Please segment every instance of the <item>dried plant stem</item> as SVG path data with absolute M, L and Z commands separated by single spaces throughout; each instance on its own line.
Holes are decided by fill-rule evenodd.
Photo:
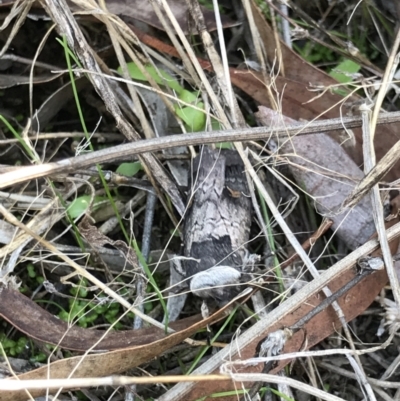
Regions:
M 230 70 L 229 69 L 227 64 L 225 69 L 222 61 L 216 50 L 211 36 L 207 30 L 204 19 L 198 0 L 186 0 L 190 12 L 195 23 L 205 49 L 212 65 L 218 85 L 222 93 L 225 104 L 229 105 L 230 121 L 224 112 L 223 119 L 224 128 L 239 127 L 244 127 L 244 119 L 240 109 L 239 109 L 236 98 L 233 96 L 233 92 L 231 87 L 230 74 L 226 75 L 226 71 Z M 221 29 L 219 32 L 219 40 L 222 44 L 224 48 L 224 38 Z M 217 117 L 221 118 L 220 113 Z
M 345 401 L 344 399 L 328 393 L 312 386 L 290 378 L 277 375 L 261 373 L 252 373 L 248 374 L 236 373 L 232 373 L 231 376 L 232 379 L 238 382 L 262 382 L 278 384 L 285 384 L 291 387 L 324 400 L 329 401 Z
M 317 362 L 317 365 L 326 369 L 329 371 L 336 373 L 345 377 L 348 378 L 356 379 L 356 375 L 353 373 L 347 370 L 330 363 L 321 361 L 322 362 Z M 398 389 L 400 388 L 400 383 L 398 382 L 393 382 L 382 380 L 376 379 L 369 377 L 367 379 L 371 384 L 371 385 L 379 387 L 383 387 L 387 389 L 391 388 Z
M 225 375 L 189 376 L 175 375 L 177 376 L 136 377 L 124 376 L 114 376 L 99 378 L 79 378 L 57 379 L 42 380 L 38 379 L 34 380 L 8 381 L 1 384 L 3 390 L 13 391 L 26 389 L 29 390 L 46 388 L 50 389 L 69 388 L 80 388 L 98 386 L 121 386 L 135 384 L 169 383 L 183 382 L 188 381 L 194 381 L 198 382 L 214 380 L 215 381 L 224 381 L 231 378 L 229 375 Z
M 400 54 L 397 54 L 400 44 L 400 28 L 398 28 L 395 40 L 393 44 L 382 81 L 382 83 L 376 99 L 372 117 L 370 125 L 371 125 L 371 140 L 374 140 L 376 125 L 383 101 L 386 95 L 389 85 L 390 85 L 397 68 L 399 62 L 398 57 L 399 59 Z
M 71 173 L 78 169 L 92 166 L 98 163 L 114 162 L 122 158 L 133 155 L 181 146 L 207 144 L 232 141 L 237 141 L 267 140 L 273 136 L 286 137 L 296 135 L 302 135 L 340 130 L 344 127 L 353 128 L 361 126 L 361 117 L 349 117 L 328 120 L 324 120 L 308 123 L 303 126 L 297 125 L 289 126 L 278 130 L 267 127 L 245 128 L 230 130 L 194 133 L 184 135 L 180 134 L 129 143 L 54 162 L 35 166 L 23 167 L 16 171 L 8 172 L 0 175 L 0 188 L 41 177 L 46 177 L 52 174 Z M 359 197 L 365 195 L 360 188 L 367 193 L 371 180 L 379 179 L 385 174 L 388 165 L 393 165 L 400 156 L 400 140 L 388 152 L 365 179 L 359 183 L 357 192 L 353 192 L 347 201 L 357 203 Z M 400 121 L 400 112 L 393 112 L 379 116 L 378 124 L 387 124 Z
M 271 88 L 271 79 L 267 73 L 266 58 L 266 50 L 260 34 L 257 28 L 254 17 L 250 0 L 242 0 L 243 6 L 248 20 L 249 28 L 251 32 L 254 46 L 259 64 L 260 64 L 270 104 L 272 108 L 276 111 L 278 110 L 278 106 L 277 102 L 274 97 Z M 274 33 L 275 35 L 275 42 L 277 49 L 279 65 L 281 68 L 281 72 L 284 77 L 284 68 L 282 59 L 282 55 L 279 38 L 275 29 Z M 272 20 L 274 21 L 274 17 Z M 271 10 L 272 13 L 272 7 Z
M 400 288 L 398 279 L 395 270 L 392 256 L 386 234 L 384 215 L 382 202 L 379 189 L 379 184 L 377 183 L 371 188 L 371 200 L 375 225 L 382 251 L 382 254 L 394 297 L 397 307 L 400 308 Z M 372 123 L 370 119 L 371 112 L 369 107 L 363 104 L 360 108 L 362 114 L 363 122 L 362 130 L 363 134 L 363 144 L 364 166 L 365 175 L 367 174 L 374 168 L 376 161 L 374 146 L 373 142 Z
M 369 174 L 376 164 L 376 160 L 374 144 L 374 140 L 377 121 L 382 104 L 387 92 L 388 87 L 398 66 L 400 54 L 397 54 L 400 43 L 400 28 L 399 28 L 390 54 L 380 90 L 377 97 L 371 120 L 370 119 L 370 109 L 365 105 L 360 108 L 362 114 L 363 122 L 362 128 L 363 134 L 363 143 L 364 165 L 365 174 Z M 371 199 L 373 207 L 373 215 L 378 235 L 387 272 L 391 286 L 394 298 L 398 308 L 400 308 L 400 287 L 398 278 L 394 268 L 393 261 L 386 235 L 382 201 L 380 196 L 378 182 L 371 189 Z

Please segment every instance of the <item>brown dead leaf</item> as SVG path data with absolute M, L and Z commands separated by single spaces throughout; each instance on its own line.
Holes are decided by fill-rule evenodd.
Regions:
M 135 19 L 143 22 L 161 30 L 165 30 L 156 15 L 150 1 L 145 2 L 141 0 L 107 0 L 106 2 L 108 10 L 112 13 L 122 17 Z M 177 20 L 185 35 L 190 34 L 196 34 L 197 32 L 193 31 L 194 24 L 190 24 L 190 16 L 187 3 L 185 0 L 169 0 L 168 3 L 172 12 Z M 214 12 L 209 10 L 204 7 L 201 7 L 204 17 L 207 29 L 211 31 L 217 30 Z M 226 16 L 221 15 L 222 24 L 224 28 L 239 25 Z
M 317 209 L 320 214 L 329 216 L 334 222 L 332 228 L 351 249 L 355 249 L 366 242 L 376 230 L 371 215 L 371 202 L 369 197 L 365 197 L 355 206 L 351 212 L 336 213 L 340 208 L 343 202 L 360 180 L 365 175 L 339 144 L 326 134 L 313 134 L 308 136 L 295 136 L 279 145 L 279 153 L 283 160 L 289 160 L 288 165 L 297 182 L 301 184 L 314 201 Z M 255 115 L 259 123 L 265 126 L 282 127 L 282 124 L 296 124 L 296 121 L 284 115 L 276 113 L 270 109 L 260 106 L 258 111 Z
M 194 317 L 172 325 L 181 331 L 166 336 L 162 330 L 154 328 L 120 333 L 107 334 L 115 339 L 119 336 L 119 345 L 124 345 L 124 349 L 98 354 L 79 356 L 60 360 L 43 367 L 18 376 L 17 380 L 33 380 L 51 378 L 49 379 L 76 377 L 82 378 L 89 377 L 101 377 L 120 373 L 149 361 L 196 333 L 198 330 L 216 322 L 225 316 L 227 311 L 238 298 L 206 319 L 193 323 Z M 65 334 L 75 345 L 80 341 L 93 344 L 93 339 L 88 338 L 92 335 L 99 338 L 95 331 L 83 329 L 65 327 L 65 323 L 44 311 L 40 312 L 36 309 L 41 309 L 28 299 L 21 301 L 21 297 L 27 298 L 17 292 L 3 289 L 0 294 L 0 315 L 6 319 L 21 331 L 28 330 L 31 337 L 45 337 L 45 329 L 53 331 L 50 327 L 54 324 L 58 326 L 58 336 Z M 28 398 L 24 390 L 15 392 L 0 392 L 0 401 L 22 401 Z M 46 394 L 46 389 L 29 392 L 34 398 Z M 44 330 L 39 329 L 41 325 L 46 326 Z M 25 312 L 21 307 L 28 308 Z M 125 338 L 126 344 L 122 344 Z M 16 301 L 16 305 L 11 302 Z M 21 312 L 22 317 L 18 317 Z
M 79 351 L 86 351 L 90 349 L 102 351 L 126 348 L 134 346 L 145 345 L 161 339 L 167 337 L 164 331 L 156 327 L 146 328 L 139 330 L 117 331 L 90 330 L 71 325 L 51 314 L 43 309 L 29 298 L 17 291 L 4 288 L 0 291 L 0 316 L 6 320 L 17 329 L 30 337 L 42 342 L 60 346 L 62 348 Z M 199 315 L 195 317 L 181 320 L 172 324 L 171 327 L 175 330 L 182 330 L 199 321 Z
M 108 11 L 125 19 L 137 20 L 149 25 L 160 30 L 164 30 L 152 7 L 151 2 L 139 0 L 106 0 Z M 188 7 L 185 0 L 169 0 L 168 3 L 174 15 L 182 29 L 185 35 L 192 34 L 198 33 L 193 30 L 195 24 L 190 24 Z M 205 7 L 201 7 L 204 17 L 207 29 L 211 32 L 217 29 L 214 12 L 209 10 Z M 221 15 L 221 21 L 224 28 L 232 27 L 240 24 L 234 21 L 225 15 Z M 9 8 L 17 1 L 15 0 L 1 1 L 0 8 Z M 77 11 L 79 7 L 73 2 L 68 0 L 69 5 L 73 11 Z M 39 2 L 34 2 L 34 12 L 40 13 L 40 6 Z

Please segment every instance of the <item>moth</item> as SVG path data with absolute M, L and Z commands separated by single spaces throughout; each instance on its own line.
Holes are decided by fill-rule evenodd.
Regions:
M 214 150 L 205 146 L 193 162 L 191 192 L 189 196 L 189 208 L 184 223 L 184 257 L 182 264 L 184 274 L 189 280 L 190 291 L 203 299 L 203 315 L 207 314 L 209 301 L 213 301 L 222 306 L 231 300 L 244 287 L 239 284 L 249 279 L 257 257 L 249 253 L 246 247 L 249 241 L 252 215 L 252 208 L 248 185 L 243 163 L 238 153 L 232 150 Z

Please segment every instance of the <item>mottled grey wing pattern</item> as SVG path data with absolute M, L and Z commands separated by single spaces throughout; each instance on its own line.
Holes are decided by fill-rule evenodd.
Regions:
M 246 252 L 245 248 L 248 240 L 251 220 L 251 203 L 243 164 L 237 152 L 224 150 L 214 150 L 204 147 L 204 149 L 195 160 L 192 178 L 192 193 L 189 199 L 190 206 L 184 227 L 184 235 L 185 241 L 184 256 L 199 260 L 199 262 L 192 260 L 185 260 L 184 265 L 187 277 L 190 277 L 197 273 L 218 265 L 230 266 L 240 270 L 243 264 L 243 259 Z

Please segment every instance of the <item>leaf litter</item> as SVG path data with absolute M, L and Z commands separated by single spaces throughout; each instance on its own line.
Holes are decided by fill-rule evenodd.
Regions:
M 79 95 L 83 100 L 85 124 L 100 132 L 123 133 L 128 141 L 150 139 L 154 134 L 158 103 L 152 101 L 153 110 L 144 110 L 130 87 L 129 96 L 114 82 L 102 76 L 120 67 L 116 62 L 123 49 L 145 78 L 145 85 L 178 100 L 180 87 L 192 94 L 201 89 L 201 103 L 196 104 L 205 116 L 200 129 L 212 131 L 214 121 L 218 121 L 218 128 L 245 128 L 244 116 L 270 128 L 270 140 L 228 144 L 236 147 L 256 188 L 253 198 L 258 200 L 264 221 L 253 218 L 251 248 L 274 260 L 271 266 L 260 265 L 260 279 L 250 284 L 261 293 L 262 304 L 257 306 L 253 293 L 252 303 L 237 310 L 234 325 L 222 333 L 226 347 L 203 358 L 193 374 L 218 374 L 223 361 L 234 358 L 244 361 L 257 355 L 262 340 L 277 330 L 293 326 L 324 301 L 321 290 L 328 288 L 334 294 L 357 278 L 356 264 L 364 265 L 378 245 L 375 239 L 369 240 L 375 229 L 368 192 L 349 209 L 343 209 L 353 189 L 371 177 L 368 189 L 380 182 L 388 239 L 394 256 L 398 248 L 397 200 L 398 157 L 395 152 L 387 165 L 384 156 L 398 144 L 396 124 L 381 125 L 374 144 L 378 162 L 366 179 L 360 168 L 363 161 L 361 128 L 286 138 L 274 137 L 274 132 L 297 124 L 299 132 L 311 121 L 357 114 L 364 97 L 370 97 L 383 75 L 385 52 L 373 63 L 349 45 L 336 48 L 344 42 L 314 21 L 322 6 L 308 8 L 300 1 L 287 3 L 305 22 L 312 42 L 321 31 L 326 45 L 352 62 L 353 73 L 361 67 L 361 73 L 339 89 L 333 78 L 298 55 L 284 42 L 278 44 L 277 26 L 269 23 L 254 1 L 243 2 L 252 29 L 234 19 L 222 18 L 227 40 L 242 37 L 241 44 L 249 51 L 260 37 L 264 51 L 258 51 L 259 72 L 242 66 L 232 44 L 226 48 L 232 67 L 221 61 L 209 34 L 216 28 L 214 12 L 206 12 L 195 2 L 185 11 L 186 2 L 149 2 L 135 15 L 125 1 L 79 2 L 79 24 L 68 8 L 78 11 L 74 2 L 42 1 L 43 9 L 18 8 L 21 2 L 9 2 L 1 7 L 11 7 L 10 19 L 18 17 L 9 41 L 28 35 L 21 23 L 27 16 L 27 25 L 44 26 L 37 19 L 50 17 L 86 72 L 86 84 L 80 84 Z M 49 205 L 35 215 L 20 210 L 16 201 L 6 207 L 23 221 L 18 230 L 4 220 L 3 226 L 1 315 L 9 324 L 36 341 L 84 352 L 83 356 L 63 357 L 58 349 L 50 351 L 43 345 L 35 346 L 60 360 L 22 375 L 18 379 L 45 378 L 49 367 L 54 377 L 67 378 L 76 366 L 75 377 L 96 377 L 121 373 L 140 365 L 154 375 L 161 374 L 150 361 L 157 357 L 171 372 L 182 366 L 182 360 L 166 361 L 160 355 L 193 336 L 206 346 L 210 336 L 195 332 L 223 316 L 223 310 L 197 323 L 189 317 L 170 324 L 177 332 L 166 335 L 160 327 L 123 331 L 85 329 L 60 321 L 50 301 L 67 308 L 68 286 L 81 286 L 76 273 L 66 273 L 62 265 L 72 259 L 42 253 L 46 243 L 22 232 L 24 226 L 51 239 L 55 246 L 76 245 L 81 249 L 74 258 L 97 279 L 80 295 L 94 292 L 98 298 L 97 276 L 116 294 L 138 304 L 138 309 L 161 321 L 164 315 L 155 294 L 174 296 L 180 289 L 168 289 L 168 268 L 157 269 L 158 261 L 148 260 L 149 250 L 163 249 L 161 254 L 180 253 L 182 219 L 186 212 L 185 174 L 191 158 L 200 149 L 192 147 L 179 153 L 147 154 L 139 157 L 143 170 L 135 173 L 145 182 L 150 181 L 160 202 L 152 214 L 146 197 L 107 183 L 107 176 L 97 170 L 51 174 L 51 167 L 45 179 L 6 186 L 7 191 L 45 199 Z M 288 339 L 281 353 L 320 348 L 342 348 L 345 340 L 359 366 L 347 365 L 348 373 L 354 368 L 364 384 L 342 388 L 339 376 L 329 376 L 329 367 L 318 368 L 322 383 L 315 381 L 315 372 L 306 370 L 301 359 L 296 359 L 289 377 L 323 388 L 329 387 L 344 399 L 359 399 L 364 390 L 371 397 L 394 398 L 394 390 L 365 381 L 370 377 L 387 377 L 388 363 L 376 368 L 368 356 L 358 356 L 361 343 L 384 343 L 376 334 L 384 305 L 393 308 L 385 270 L 379 270 L 364 278 L 338 298 L 339 309 L 324 307 Z M 1 167 L 30 163 L 26 145 L 40 155 L 43 170 L 51 161 L 61 162 L 74 154 L 62 141 L 43 142 L 35 140 L 49 124 L 73 132 L 80 126 L 70 99 L 75 90 L 62 74 L 50 82 L 45 66 L 35 65 L 36 59 L 53 66 L 55 51 L 60 53 L 57 75 L 66 68 L 61 49 L 56 48 L 48 38 L 46 45 L 33 47 L 26 53 L 20 42 L 15 42 L 15 51 L 30 58 L 32 67 L 25 71 L 15 60 L 7 68 L 11 77 L 5 87 L 19 101 L 18 108 L 27 112 L 22 119 L 14 112 L 16 106 L 6 97 L 4 114 L 11 109 L 10 121 L 21 130 L 25 146 L 13 153 L 6 148 Z M 67 206 L 88 193 L 122 200 L 126 205 L 95 233 L 94 226 L 84 235 L 83 226 L 67 215 Z M 232 376 L 232 380 L 182 383 L 157 393 L 158 400 L 194 399 L 223 391 L 234 391 L 222 399 L 236 399 L 241 380 Z M 272 294 L 283 287 L 266 281 L 290 280 L 277 267 L 296 252 L 302 261 L 296 263 L 305 285 L 292 295 L 289 287 L 282 295 Z M 264 163 L 289 180 L 301 200 L 284 220 L 279 217 L 293 196 L 270 174 Z M 307 254 L 300 245 L 323 223 L 322 217 L 333 219 L 333 231 L 323 235 Z M 173 119 L 177 116 L 173 129 L 181 132 L 192 128 L 190 113 L 183 116 L 161 96 Z M 146 75 L 146 65 L 150 64 L 154 71 L 171 71 L 179 86 L 163 86 L 163 80 Z M 111 248 L 121 259 L 117 273 L 101 260 L 101 255 Z M 37 280 L 34 285 L 24 273 L 28 259 L 40 270 L 46 285 Z M 182 314 L 188 317 L 199 312 L 199 301 L 190 295 Z M 395 339 L 386 350 L 374 351 L 376 355 L 394 362 Z M 126 154 L 104 166 L 116 171 L 123 162 L 132 162 L 132 155 Z M 87 354 L 104 334 L 108 333 L 99 349 L 114 349 L 111 353 Z M 34 98 L 21 92 L 21 83 L 35 83 Z M 313 279 L 303 269 L 315 263 L 322 272 Z M 113 323 L 126 329 L 133 326 L 127 314 Z M 381 15 L 389 25 L 397 9 L 389 7 Z M 331 6 L 322 17 L 322 22 L 337 14 L 340 6 Z M 0 399 L 24 399 L 25 393 L 3 393 Z M 142 265 L 149 262 L 156 262 L 151 281 Z M 190 31 L 193 35 L 199 30 L 198 42 L 189 44 L 184 35 Z M 247 373 L 265 371 L 266 364 L 245 367 Z M 344 319 L 350 325 L 344 338 L 339 337 Z M 391 97 L 383 107 L 395 110 L 396 98 Z M 272 365 L 270 372 L 277 373 L 288 361 Z M 269 3 L 271 13 L 284 14 L 283 9 Z M 373 21 L 376 7 L 363 5 Z M 379 32 L 382 43 L 393 38 L 386 32 Z M 381 323 L 380 334 L 388 336 L 387 324 Z M 95 211 L 90 207 L 83 210 L 86 220 Z M 109 42 L 109 34 L 114 45 L 105 51 L 102 45 Z M 131 239 L 141 242 L 135 255 Z M 161 161 L 171 155 L 167 171 Z M 30 122 L 27 118 L 33 109 L 39 109 Z M 225 4 L 225 10 L 234 15 L 235 8 Z M 390 330 L 395 330 L 398 321 L 393 317 Z M 2 139 L 10 138 L 10 132 L 2 130 Z M 85 247 L 92 247 L 90 259 L 84 251 Z M 18 81 L 12 80 L 16 73 L 25 76 Z M 259 312 L 259 318 L 250 312 L 249 307 Z M 159 125 L 161 132 L 172 126 Z M 377 299 L 374 310 L 366 310 Z M 81 22 L 88 28 L 83 36 Z M 361 15 L 355 13 L 353 19 L 358 22 Z M 136 361 L 126 362 L 134 353 Z M 30 297 L 19 294 L 18 287 Z M 40 328 L 36 321 L 46 322 Z M 196 45 L 196 54 L 189 50 Z M 265 203 L 272 214 L 269 218 Z M 129 346 L 138 341 L 143 345 Z M 43 390 L 31 395 L 45 394 Z M 3 52 L 9 51 L 6 42 Z

